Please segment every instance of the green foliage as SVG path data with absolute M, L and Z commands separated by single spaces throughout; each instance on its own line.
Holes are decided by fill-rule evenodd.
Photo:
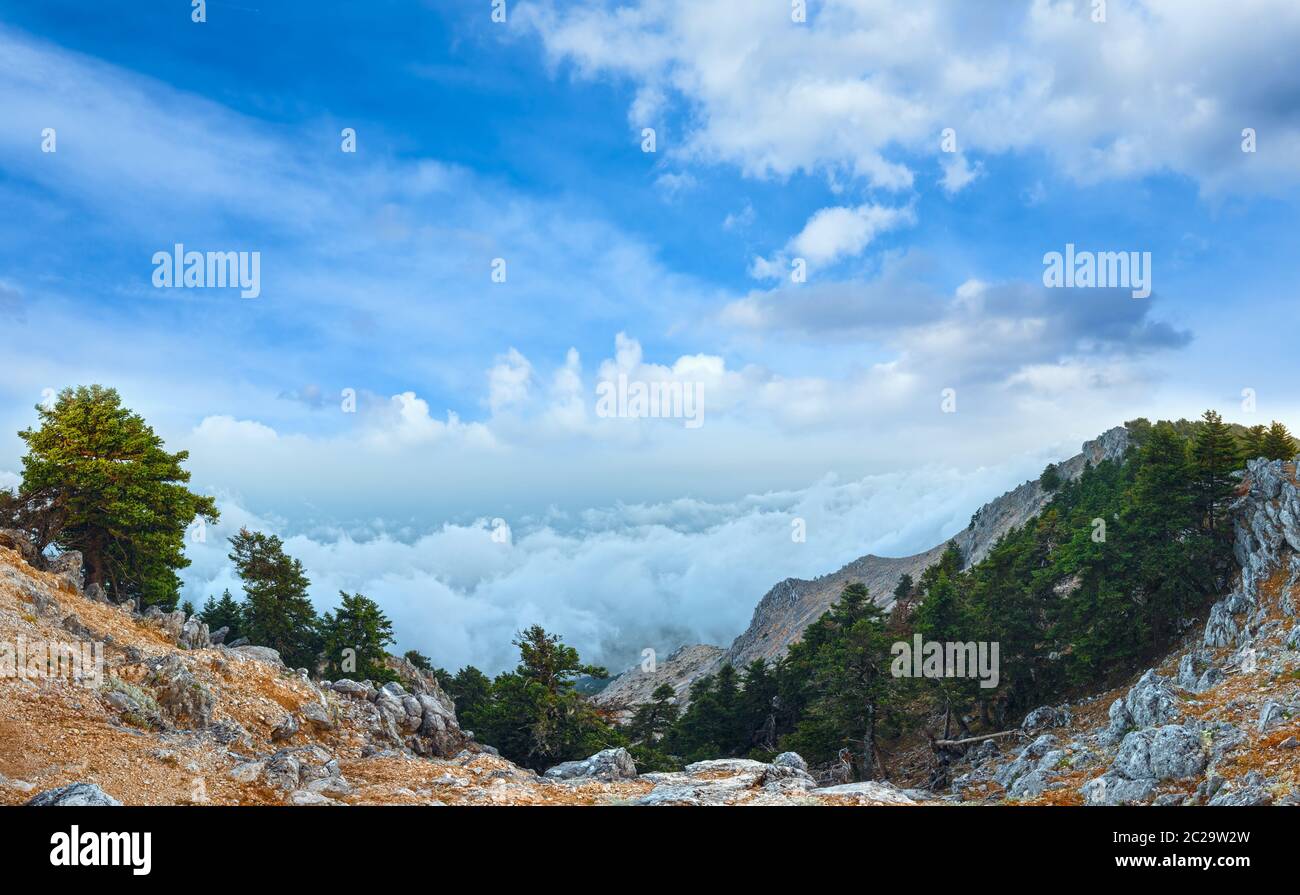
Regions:
M 1042 488 L 1048 492 L 1052 492 L 1058 489 L 1062 482 L 1061 476 L 1056 464 L 1048 464 L 1040 476 L 1039 483 Z
M 1297 449 L 1296 442 L 1285 425 L 1277 421 L 1273 421 L 1263 435 L 1261 445 L 1263 456 L 1271 460 L 1279 460 L 1290 461 L 1296 458 Z
M 288 666 L 314 668 L 321 644 L 318 628 L 319 621 L 307 593 L 310 583 L 299 560 L 288 556 L 284 551 L 282 541 L 276 536 L 242 530 L 229 540 L 233 548 L 229 556 L 243 581 L 246 598 L 242 609 L 243 634 L 255 644 L 277 649 Z
M 653 691 L 650 701 L 639 706 L 626 729 L 628 737 L 635 743 L 652 747 L 658 744 L 663 735 L 676 721 L 679 715 L 675 691 L 670 684 L 663 683 Z
M 345 678 L 383 682 L 396 680 L 396 674 L 385 666 L 386 646 L 394 642 L 392 624 L 375 602 L 358 593 L 352 594 L 340 591 L 341 605 L 334 613 L 326 612 L 319 624 L 327 677 L 334 680 Z
M 1266 456 L 1265 440 L 1267 433 L 1267 428 L 1260 423 L 1247 428 L 1239 437 L 1239 452 L 1247 460 L 1251 460 Z
M 1243 460 L 1231 431 L 1217 412 L 1208 409 L 1202 417 L 1203 423 L 1196 433 L 1193 443 L 1194 487 L 1197 508 L 1203 515 L 1210 531 L 1217 531 L 1220 527 L 1223 507 L 1231 497 L 1235 486 L 1231 473 L 1242 465 Z
M 432 674 L 435 670 L 430 659 L 417 650 L 412 649 L 404 653 L 403 658 L 419 670 Z M 442 674 L 446 675 L 445 670 Z M 440 685 L 443 683 L 440 679 Z
M 196 518 L 215 523 L 219 515 L 213 498 L 196 495 L 186 487 L 191 475 L 182 468 L 188 452 L 167 453 L 161 440 L 141 417 L 122 406 L 118 392 L 97 385 L 63 390 L 52 407 L 38 407 L 42 427 L 19 432 L 29 451 L 23 459 L 22 504 L 39 506 L 47 524 L 42 536 L 63 550 L 79 550 L 83 555 L 87 585 L 100 584 L 113 601 L 139 599 L 141 607 L 155 605 L 170 610 L 176 607 L 180 581 L 175 571 L 190 565 L 183 552 L 185 531 Z
M 1124 459 L 1087 466 L 1077 480 L 1059 480 L 1043 513 L 1004 535 L 978 564 L 964 569 L 961 553 L 952 546 L 914 582 L 905 577 L 893 591 L 895 606 L 887 619 L 860 584 L 846 586 L 837 603 L 808 628 L 769 674 L 760 665 L 746 670 L 743 680 L 730 667 L 694 683 L 690 706 L 661 737 L 659 751 L 683 761 L 753 753 L 770 732 L 784 749 L 796 750 L 812 763 L 826 765 L 848 754 L 859 777 L 879 774 L 882 757 L 876 746 L 931 718 L 944 718 L 944 737 L 950 721 L 964 729 L 977 716 L 990 729 L 1003 729 L 1030 709 L 1131 673 L 1162 654 L 1181 636 L 1186 619 L 1205 609 L 1229 563 L 1231 530 L 1223 521 L 1240 463 L 1234 431 L 1211 411 L 1197 421 L 1129 423 L 1132 447 Z M 910 640 L 915 633 L 928 642 L 996 642 L 999 646 L 999 686 L 985 689 L 973 678 L 911 679 L 890 674 L 890 643 Z M 1275 453 L 1289 450 L 1280 435 Z
M 521 662 L 514 671 L 501 674 L 492 683 L 489 697 L 482 703 L 465 707 L 462 715 L 481 741 L 495 746 L 502 755 L 519 764 L 541 770 L 567 760 L 576 760 L 625 742 L 622 736 L 601 718 L 585 697 L 575 690 L 575 680 L 584 675 L 600 678 L 608 676 L 604 668 L 583 664 L 576 650 L 562 643 L 558 636 L 548 634 L 539 626 L 533 626 L 521 633 L 514 643 L 520 649 Z
M 223 592 L 222 598 L 218 601 L 210 596 L 199 614 L 200 619 L 214 632 L 223 627 L 229 628 L 225 640 L 228 644 L 242 637 L 243 610 L 240 604 L 236 602 L 228 589 Z
M 872 601 L 865 586 L 851 583 L 842 590 L 839 601 L 805 631 L 800 641 L 792 646 L 781 667 L 790 705 L 800 712 L 792 733 L 782 738 L 781 746 L 798 752 L 811 762 L 827 763 L 843 749 L 849 750 L 860 775 L 867 780 L 876 776 L 879 769 L 877 741 L 882 729 L 892 726 L 891 714 L 900 706 L 902 682 L 891 674 L 891 639 L 886 633 L 884 612 Z
M 445 691 L 455 702 L 458 720 L 463 728 L 473 730 L 479 734 L 485 719 L 485 713 L 491 701 L 492 695 L 492 680 L 474 666 L 466 666 L 447 682 L 442 684 Z

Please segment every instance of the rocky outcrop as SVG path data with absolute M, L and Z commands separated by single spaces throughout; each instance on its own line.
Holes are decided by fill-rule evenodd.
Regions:
M 1152 668 L 1130 690 L 1124 698 L 1116 700 L 1109 709 L 1109 721 L 1105 736 L 1108 741 L 1116 742 L 1123 738 L 1127 731 L 1166 723 L 1179 717 L 1181 712 L 1178 706 L 1178 698 L 1168 680 L 1160 676 Z
M 1054 736 L 1040 737 L 1007 762 L 969 755 L 971 769 L 954 781 L 954 790 L 991 792 L 985 784 L 997 784 L 1007 799 L 1036 799 L 1057 795 L 1068 801 L 1072 792 L 1087 805 L 1173 804 L 1250 805 L 1300 800 L 1300 762 L 1292 758 L 1300 731 L 1300 639 L 1294 638 L 1300 580 L 1300 492 L 1292 463 L 1258 460 L 1249 462 L 1239 495 L 1229 508 L 1235 532 L 1234 550 L 1240 572 L 1225 595 L 1212 606 L 1203 629 L 1190 636 L 1186 647 L 1157 668 L 1148 669 L 1123 695 L 1112 700 L 1103 727 L 1061 732 L 1075 737 L 1069 746 L 1057 747 Z M 1026 733 L 1063 720 L 1053 709 L 1038 709 L 1024 720 Z
M 892 593 L 902 575 L 909 574 L 914 580 L 952 544 L 959 548 L 967 565 L 981 561 L 1001 536 L 1035 517 L 1053 496 L 1033 479 L 981 507 L 973 516 L 968 527 L 949 540 L 914 556 L 895 558 L 866 555 L 825 576 L 810 580 L 789 578 L 775 585 L 758 603 L 749 625 L 724 652 L 713 646 L 683 647 L 649 675 L 634 668 L 616 678 L 598 698 L 602 703 L 634 706 L 647 700 L 654 688 L 666 681 L 673 684 L 682 706 L 687 702 L 690 683 L 728 663 L 740 668 L 757 659 L 778 659 L 801 634 L 835 602 L 846 584 L 864 583 L 877 602 L 886 608 L 893 603 Z M 1124 427 L 1117 427 L 1084 444 L 1081 453 L 1056 465 L 1062 480 L 1076 480 L 1089 464 L 1122 459 L 1129 446 L 1129 433 Z
M 206 727 L 212 722 L 214 699 L 208 687 L 198 680 L 175 653 L 168 655 L 152 668 L 145 681 L 154 689 L 156 703 L 165 717 L 175 726 L 201 729 Z
M 544 775 L 547 779 L 562 780 L 574 780 L 595 779 L 608 781 L 632 779 L 637 776 L 635 762 L 625 748 L 614 748 L 601 751 L 584 760 L 565 762 L 548 769 Z
M 0 528 L 0 546 L 17 552 L 23 561 L 33 568 L 44 569 L 44 562 L 39 549 L 27 533 L 19 530 Z
M 678 705 L 683 707 L 689 700 L 689 689 L 692 682 L 716 668 L 726 651 L 720 647 L 705 645 L 688 645 L 680 648 L 664 659 L 656 662 L 652 670 L 637 665 L 614 678 L 594 699 L 597 703 L 614 708 L 631 707 L 649 701 L 654 690 L 666 682 L 673 687 Z
M 79 782 L 43 792 L 39 794 L 25 804 L 29 807 L 77 807 L 110 806 L 121 807 L 123 803 L 104 792 L 99 786 L 90 783 Z

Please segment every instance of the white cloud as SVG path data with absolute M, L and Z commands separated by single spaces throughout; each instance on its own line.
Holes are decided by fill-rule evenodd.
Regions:
M 963 153 L 944 157 L 941 161 L 943 173 L 940 183 L 945 192 L 949 195 L 955 195 L 980 177 L 983 170 L 982 163 L 977 163 L 972 167 Z
M 1093 23 L 1090 0 L 1024 0 L 976 5 L 963 0 L 825 0 L 805 24 L 791 23 L 788 4 L 730 0 L 528 0 L 515 17 L 538 33 L 552 63 L 570 62 L 581 76 L 617 75 L 682 107 L 694 126 L 684 139 L 685 152 L 704 161 L 727 161 L 751 176 L 784 178 L 796 172 L 839 171 L 880 189 L 904 190 L 913 184 L 912 156 L 935 154 L 943 128 L 955 128 L 964 151 L 997 153 L 1039 150 L 1053 158 L 1064 173 L 1083 183 L 1173 170 L 1197 179 L 1205 189 L 1282 190 L 1300 180 L 1300 123 L 1290 110 L 1300 83 L 1300 68 L 1282 63 L 1300 40 L 1300 6 L 1289 0 L 1251 0 L 1245 8 L 1212 0 L 1137 0 L 1109 5 L 1107 23 Z M 1238 148 L 1244 126 L 1260 133 L 1260 152 L 1246 155 Z
M 472 663 L 491 673 L 512 666 L 517 658 L 510 642 L 516 632 L 535 622 L 561 634 L 587 658 L 621 670 L 649 646 L 664 655 L 683 642 L 727 643 L 743 630 L 758 599 L 775 583 L 792 575 L 813 577 L 866 553 L 904 554 L 924 549 L 963 528 L 976 506 L 1043 468 L 1043 455 L 1016 458 L 999 468 L 964 470 L 935 468 L 841 483 L 829 477 L 801 489 L 754 494 L 729 503 L 686 499 L 650 504 L 622 504 L 591 509 L 565 526 L 546 521 L 511 520 L 513 544 L 494 543 L 489 519 L 420 530 L 404 536 L 379 526 L 360 530 L 290 530 L 282 520 L 260 518 L 229 496 L 220 499 L 221 523 L 208 527 L 206 543 L 186 545 L 193 564 L 185 573 L 185 597 L 198 604 L 226 588 L 241 593 L 226 559 L 228 537 L 243 526 L 282 534 L 289 553 L 301 559 L 313 584 L 311 594 L 319 611 L 334 607 L 338 590 L 359 591 L 376 600 L 395 623 L 399 650 L 418 649 L 449 669 Z M 807 543 L 791 540 L 791 523 L 797 517 L 807 522 Z
M 519 351 L 512 347 L 488 372 L 489 388 L 488 404 L 494 414 L 509 406 L 528 399 L 533 372 L 531 364 Z
M 844 207 L 825 208 L 812 215 L 801 232 L 791 240 L 788 251 L 815 264 L 829 264 L 843 257 L 860 254 L 878 234 L 915 221 L 911 209 L 865 204 L 854 208 Z

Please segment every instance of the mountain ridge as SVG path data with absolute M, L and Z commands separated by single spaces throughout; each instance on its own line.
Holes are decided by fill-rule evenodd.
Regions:
M 648 671 L 636 665 L 615 677 L 594 699 L 611 708 L 631 707 L 649 700 L 654 689 L 665 682 L 672 684 L 680 705 L 688 704 L 691 683 L 729 664 L 740 668 L 756 659 L 774 660 L 783 655 L 803 631 L 833 604 L 846 584 L 863 583 L 883 609 L 893 605 L 892 592 L 904 573 L 915 579 L 950 546 L 955 545 L 962 551 L 964 568 L 980 562 L 1001 536 L 1039 514 L 1054 493 L 1035 479 L 1027 481 L 983 505 L 974 513 L 968 527 L 926 551 L 903 557 L 861 556 L 836 570 L 813 579 L 787 578 L 774 585 L 757 603 L 749 625 L 728 647 L 704 644 L 686 644 Z M 1079 453 L 1055 465 L 1062 481 L 1077 479 L 1089 465 L 1122 458 L 1130 443 L 1129 430 L 1118 425 L 1083 444 Z

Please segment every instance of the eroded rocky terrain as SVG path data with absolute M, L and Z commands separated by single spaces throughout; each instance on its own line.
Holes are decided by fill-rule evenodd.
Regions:
M 402 660 L 391 660 L 403 684 L 311 681 L 304 670 L 286 668 L 273 649 L 216 643 L 204 624 L 179 612 L 136 614 L 130 607 L 107 604 L 80 589 L 80 558 L 73 553 L 51 562 L 34 555 L 15 534 L 0 535 L 0 655 L 10 658 L 0 658 L 0 804 L 283 804 L 307 806 L 383 804 L 425 805 L 766 804 L 910 804 L 912 799 L 887 783 L 821 788 L 799 757 L 788 753 L 772 765 L 742 760 L 701 761 L 679 773 L 640 775 L 625 750 L 616 749 L 539 774 L 504 760 L 458 727 L 454 706 L 433 679 Z M 77 646 L 79 657 L 93 643 L 103 644 L 102 669 L 89 662 L 77 667 L 83 676 L 51 675 L 39 656 L 52 645 Z M 26 661 L 17 669 L 19 643 Z

